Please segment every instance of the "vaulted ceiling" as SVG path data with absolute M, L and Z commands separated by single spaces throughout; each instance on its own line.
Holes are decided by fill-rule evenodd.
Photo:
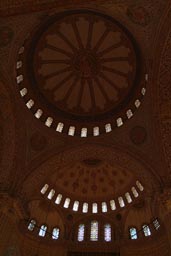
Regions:
M 109 200 L 116 196 L 124 195 L 135 183 L 137 179 L 141 181 L 145 189 L 145 195 L 151 198 L 151 204 L 156 203 L 152 195 L 156 191 L 161 193 L 160 188 L 167 190 L 171 182 L 171 92 L 170 88 L 171 52 L 171 32 L 170 28 L 171 20 L 171 6 L 170 1 L 142 0 L 136 1 L 131 0 L 125 1 L 85 1 L 45 1 L 41 2 L 29 1 L 13 1 L 13 5 L 6 1 L 1 1 L 0 6 L 1 21 L 0 30 L 0 145 L 0 157 L 1 161 L 0 172 L 0 188 L 2 192 L 8 191 L 26 203 L 29 211 L 30 204 L 39 205 L 35 200 L 45 200 L 39 191 L 46 182 L 58 192 L 68 196 L 73 200 L 85 200 L 89 202 Z M 69 136 L 69 127 L 75 127 L 74 136 Z M 36 119 L 35 114 L 39 108 L 44 113 Z M 59 131 L 57 127 L 59 122 L 64 124 L 63 130 Z M 86 136 L 81 136 L 83 127 L 88 129 Z M 31 98 L 34 102 L 34 106 L 26 105 Z M 22 88 L 28 89 L 26 95 L 22 95 Z M 105 124 L 111 124 L 110 130 L 106 131 Z M 94 127 L 99 127 L 99 134 L 95 134 Z M 61 208 L 60 211 L 70 212 Z M 140 101 L 136 107 L 136 100 Z M 24 51 L 20 52 L 23 47 Z

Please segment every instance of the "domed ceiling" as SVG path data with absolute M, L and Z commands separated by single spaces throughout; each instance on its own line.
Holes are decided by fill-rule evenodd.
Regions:
M 95 12 L 83 11 L 71 11 L 59 14 L 47 19 L 43 25 L 26 40 L 23 49 L 24 54 L 19 54 L 17 65 L 19 63 L 17 70 L 20 92 L 24 99 L 28 108 L 41 120 L 49 127 L 53 127 L 58 131 L 67 133 L 70 135 L 80 135 L 84 138 L 88 135 L 98 135 L 103 132 L 109 132 L 113 127 L 122 125 L 124 121 L 132 116 L 135 110 L 140 105 L 143 94 L 142 89 L 144 85 L 140 81 L 140 55 L 136 45 L 135 41 L 128 31 L 110 17 Z M 82 129 L 86 129 L 86 135 L 82 136 Z M 26 88 L 27 92 L 21 93 L 22 88 Z M 93 133 L 94 127 L 98 127 L 97 131 Z M 106 128 L 105 124 L 109 124 L 108 129 Z M 27 102 L 31 99 L 31 104 Z M 120 123 L 117 122 L 120 117 Z M 59 124 L 63 125 L 59 128 Z
M 50 182 L 51 186 L 58 192 L 67 195 L 72 197 L 70 198 L 84 199 L 92 200 L 103 200 L 108 198 L 112 198 L 119 195 L 119 193 L 123 194 L 129 190 L 136 180 L 134 174 L 127 170 L 123 170 L 122 168 L 114 167 L 110 163 L 96 159 L 87 159 L 82 161 L 71 164 L 62 168 L 57 172 L 52 175 L 48 182 Z

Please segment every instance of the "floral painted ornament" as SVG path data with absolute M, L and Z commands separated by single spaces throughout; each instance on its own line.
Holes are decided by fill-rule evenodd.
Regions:
M 149 14 L 145 8 L 141 6 L 131 5 L 133 6 L 128 7 L 127 12 L 128 17 L 132 20 L 132 22 L 139 25 L 144 26 L 148 25 L 150 21 L 150 17 Z

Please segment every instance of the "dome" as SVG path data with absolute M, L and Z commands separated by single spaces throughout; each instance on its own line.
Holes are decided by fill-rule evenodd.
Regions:
M 68 11 L 48 18 L 36 31 L 32 32 L 28 39 L 20 50 L 18 57 L 18 70 L 17 81 L 20 88 L 20 92 L 23 97 L 27 107 L 32 111 L 35 117 L 43 121 L 47 127 L 53 127 L 56 131 L 66 133 L 72 136 L 77 135 L 83 137 L 91 135 L 97 136 L 105 132 L 110 132 L 113 128 L 122 126 L 125 121 L 133 116 L 134 112 L 140 105 L 145 89 L 145 78 L 143 74 L 141 55 L 136 43 L 131 34 L 120 24 L 112 18 L 96 12 L 81 10 L 79 11 Z

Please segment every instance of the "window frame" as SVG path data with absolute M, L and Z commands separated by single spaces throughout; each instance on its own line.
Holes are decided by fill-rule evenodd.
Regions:
M 43 238 L 44 236 L 45 238 L 48 228 L 48 226 L 46 224 L 42 224 L 39 229 L 38 236 Z M 40 235 L 40 231 L 45 232 L 44 235 Z M 43 225 L 46 229 L 45 230 L 43 229 L 42 228 Z
M 129 229 L 129 236 L 130 240 L 138 240 L 139 236 L 138 234 L 138 230 L 136 226 L 129 226 L 128 231 Z M 135 229 L 136 233 L 136 234 L 132 236 L 131 233 L 131 229 Z M 136 238 L 132 238 L 132 237 L 136 235 Z
M 52 241 L 53 240 L 59 240 L 60 236 L 60 228 L 58 226 L 54 226 L 56 227 L 53 227 L 51 234 Z M 53 233 L 55 228 L 56 229 L 58 230 L 58 236 L 57 239 Z M 54 236 L 55 238 L 53 238 Z
M 112 240 L 112 225 L 109 223 L 105 223 L 103 226 L 103 235 L 104 241 L 108 243 L 108 242 L 112 242 L 113 238 Z M 106 240 L 106 238 L 105 233 L 106 235 L 105 231 L 107 227 L 107 225 L 110 230 L 110 240 Z
M 151 237 L 152 236 L 152 232 L 150 228 L 150 225 L 146 223 L 142 224 L 141 228 L 142 226 L 142 230 L 144 237 Z M 150 233 L 151 234 L 147 235 L 144 233 L 147 233 L 143 230 L 146 228 L 148 228 Z

